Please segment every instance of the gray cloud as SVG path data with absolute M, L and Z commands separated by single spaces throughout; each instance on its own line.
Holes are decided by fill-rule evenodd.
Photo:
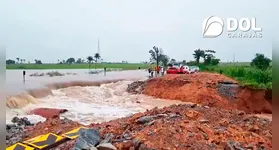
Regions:
M 20 57 L 30 61 L 36 59 L 40 59 L 44 62 L 55 62 L 72 56 L 85 58 L 97 52 L 97 39 L 100 37 L 101 54 L 105 61 L 119 61 L 126 60 L 132 62 L 144 61 L 149 59 L 148 50 L 155 45 L 163 48 L 164 52 L 172 58 L 179 60 L 189 60 L 193 59 L 192 54 L 194 49 L 200 48 L 209 49 L 215 49 L 219 58 L 223 61 L 232 61 L 234 52 L 238 61 L 250 61 L 253 57 L 255 53 L 263 53 L 271 58 L 272 54 L 271 46 L 274 33 L 273 29 L 276 25 L 269 23 L 275 21 L 271 15 L 275 13 L 276 9 L 271 9 L 279 2 L 271 1 L 254 1 L 250 0 L 246 1 L 237 0 L 233 1 L 226 1 L 217 0 L 213 1 L 159 0 L 142 0 L 138 1 L 124 0 L 101 0 L 97 1 L 89 0 L 78 1 L 70 0 L 50 0 L 46 1 L 26 0 L 13 0 L 9 1 L 1 2 L 0 10 L 3 11 L 0 15 L 3 21 L 1 21 L 0 40 L 6 47 L 6 52 L 7 58 L 13 58 Z M 259 39 L 228 39 L 224 33 L 221 37 L 212 39 L 202 38 L 202 24 L 203 20 L 211 15 L 215 15 L 223 18 L 230 17 L 239 18 L 246 17 L 250 18 L 254 17 L 257 18 L 257 26 L 263 28 L 263 38 Z

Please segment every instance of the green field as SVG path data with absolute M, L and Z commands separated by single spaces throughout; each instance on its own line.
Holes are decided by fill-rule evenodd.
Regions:
M 266 70 L 265 71 L 257 69 L 248 65 L 226 65 L 222 64 L 224 65 L 214 66 L 200 66 L 200 67 L 202 71 L 213 72 L 221 73 L 225 75 L 233 78 L 239 81 L 241 83 L 240 84 L 256 88 L 259 88 L 272 89 L 272 67 L 270 67 Z
M 252 62 L 220 62 L 219 66 L 250 66 L 250 63 Z
M 213 66 L 197 65 L 200 67 L 201 71 L 213 72 L 217 72 L 233 78 L 239 81 L 240 81 L 241 84 L 250 86 L 258 88 L 272 88 L 272 67 L 271 67 L 265 71 L 260 70 L 252 67 L 251 68 L 250 63 L 221 63 L 217 66 Z M 72 65 L 64 64 L 14 64 L 12 65 L 6 65 L 6 69 L 89 69 L 89 65 L 87 64 L 70 64 Z M 126 70 L 135 70 L 139 68 L 143 69 L 147 69 L 151 66 L 147 64 L 133 63 L 98 63 L 96 64 L 91 64 L 91 69 L 103 69 L 104 67 L 109 68 L 114 68 Z
M 6 69 L 89 69 L 89 64 L 70 64 L 72 65 L 64 64 L 15 64 L 11 65 L 6 65 Z M 97 68 L 98 69 L 103 69 L 104 67 L 109 68 L 117 68 L 125 70 L 134 70 L 139 68 L 140 67 L 142 69 L 146 69 L 150 66 L 148 64 L 132 63 L 99 63 L 95 64 L 91 64 L 91 69 Z
M 6 65 L 6 69 L 89 69 L 89 64 L 85 63 L 86 64 L 70 64 L 72 65 L 66 64 L 14 64 Z M 135 63 L 96 63 L 98 64 L 92 63 L 91 65 L 91 69 L 93 69 L 96 67 L 97 69 L 101 69 L 105 67 L 108 68 L 117 68 L 125 70 L 134 70 L 139 68 L 137 67 L 141 67 L 141 69 L 146 69 L 151 66 L 149 64 Z M 247 62 L 241 62 L 237 63 L 220 63 L 220 66 L 249 66 L 249 63 Z

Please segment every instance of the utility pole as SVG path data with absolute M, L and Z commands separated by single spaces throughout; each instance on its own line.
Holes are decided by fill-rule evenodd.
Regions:
M 99 37 L 98 40 L 98 46 L 97 50 L 99 55 L 100 55 L 100 48 Z
M 235 52 L 233 55 L 233 62 L 235 62 Z
M 99 37 L 98 39 L 98 43 L 97 52 L 99 55 L 100 57 L 100 48 Z M 99 59 L 95 60 L 98 61 L 99 64 Z

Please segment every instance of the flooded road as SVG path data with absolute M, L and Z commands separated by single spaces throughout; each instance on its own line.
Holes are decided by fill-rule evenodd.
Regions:
M 58 71 L 61 73 L 76 73 L 76 75 L 69 75 L 53 77 L 46 76 L 38 77 L 30 77 L 29 75 L 36 72 L 41 73 L 49 72 L 49 70 L 28 70 L 26 73 L 26 82 L 23 84 L 22 77 L 22 71 L 18 70 L 13 70 L 11 71 L 7 71 L 7 88 L 10 97 L 8 98 L 6 112 L 6 122 L 9 122 L 14 116 L 27 117 L 34 123 L 45 120 L 44 118 L 34 115 L 28 115 L 28 112 L 36 108 L 55 108 L 66 109 L 69 111 L 61 116 L 85 124 L 95 123 L 108 121 L 136 113 L 146 111 L 147 109 L 151 109 L 155 107 L 162 107 L 182 103 L 179 101 L 171 101 L 160 99 L 158 99 L 144 95 L 135 95 L 127 93 L 126 90 L 129 84 L 136 80 L 143 80 L 147 78 L 148 72 L 143 70 L 108 72 L 105 77 L 103 73 L 99 74 L 88 74 L 88 70 L 51 70 L 54 71 Z M 58 88 L 54 88 L 47 90 L 35 90 L 35 93 L 31 94 L 26 94 L 16 97 L 11 95 L 19 94 L 31 89 L 37 89 L 46 88 L 46 85 L 55 83 Z M 109 80 L 122 80 L 117 82 L 101 84 L 100 86 L 76 86 L 75 84 L 83 81 L 84 84 L 93 85 L 94 81 L 102 83 Z M 35 97 L 34 95 L 42 94 L 42 92 L 46 92 L 45 96 L 41 97 Z M 62 84 L 66 82 L 72 83 L 77 82 L 74 84 Z
M 107 72 L 105 76 L 104 73 L 96 74 L 88 74 L 89 70 L 87 69 L 65 69 L 57 70 L 59 69 L 55 70 L 26 70 L 26 80 L 24 84 L 23 79 L 23 70 L 7 70 L 6 73 L 6 94 L 9 95 L 13 95 L 21 93 L 27 90 L 32 89 L 42 88 L 46 86 L 48 84 L 65 82 L 78 81 L 99 81 L 106 80 L 127 79 L 139 79 L 146 78 L 148 74 L 147 71 L 143 70 L 123 71 Z M 64 74 L 68 73 L 77 74 L 75 75 L 56 76 L 52 77 L 46 76 L 36 77 L 32 77 L 29 75 L 36 73 L 44 73 L 51 72 L 53 71 L 57 71 Z M 91 70 L 94 71 L 94 69 Z

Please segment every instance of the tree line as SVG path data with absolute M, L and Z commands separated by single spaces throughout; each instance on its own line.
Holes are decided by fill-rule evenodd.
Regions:
M 87 59 L 86 57 L 87 61 L 84 59 L 80 58 L 79 57 L 76 61 L 76 59 L 72 57 L 67 59 L 68 60 L 61 60 L 61 62 L 58 58 L 58 64 L 68 64 L 70 65 L 75 63 L 78 64 L 87 63 L 91 64 L 93 62 L 97 63 L 101 58 L 100 54 L 99 53 L 95 53 L 94 56 L 88 56 Z M 17 58 L 16 57 L 16 61 L 11 59 L 6 60 L 6 64 L 8 65 L 13 64 L 25 64 L 26 62 L 26 60 L 25 59 Z M 34 64 L 43 64 L 41 60 L 35 59 L 34 62 Z M 30 62 L 31 61 L 27 62 L 30 63 Z
M 214 50 L 204 50 L 198 49 L 194 50 L 193 56 L 195 60 L 196 61 L 192 61 L 186 62 L 186 60 L 180 61 L 182 62 L 178 62 L 174 59 L 170 59 L 163 51 L 162 48 L 159 48 L 155 46 L 150 50 L 149 49 L 150 57 L 150 63 L 152 64 L 156 64 L 157 68 L 160 65 L 167 68 L 168 64 L 179 63 L 183 64 L 183 65 L 187 64 L 188 65 L 208 65 L 215 66 L 219 64 L 220 63 L 220 59 L 216 58 L 217 57 L 213 55 L 217 52 Z M 269 68 L 270 67 L 271 59 L 268 58 L 263 55 L 265 54 L 261 54 L 257 53 L 254 58 L 250 64 L 251 66 L 261 70 L 265 70 Z M 203 63 L 200 62 L 201 59 L 203 59 Z
M 166 67 L 169 65 L 167 64 L 180 63 L 184 65 L 187 64 L 191 65 L 198 64 L 200 63 L 200 59 L 203 58 L 204 60 L 204 64 L 218 65 L 220 61 L 220 59 L 218 59 L 213 55 L 217 52 L 213 50 L 202 50 L 200 49 L 194 50 L 194 54 L 193 55 L 196 61 L 195 62 L 191 61 L 187 63 L 186 60 L 182 60 L 181 62 L 178 62 L 174 59 L 173 58 L 171 59 L 163 52 L 162 48 L 159 48 L 155 46 L 150 50 L 149 49 L 150 57 L 150 63 L 152 64 L 156 64 L 156 66 L 160 66 L 159 65 Z
M 6 64 L 8 65 L 15 64 L 25 64 L 26 62 L 26 60 L 24 59 L 16 58 L 17 61 L 10 59 L 6 60 Z M 36 64 L 42 64 L 42 61 L 40 60 L 35 59 L 34 62 Z M 30 61 L 27 62 L 30 63 Z
M 26 60 L 25 59 L 17 58 L 16 59 L 17 61 L 10 59 L 6 60 L 6 64 L 17 64 L 15 63 L 22 64 L 26 62 Z
M 95 70 L 96 68 L 96 63 L 98 63 L 98 62 L 101 58 L 100 54 L 99 53 L 95 53 L 94 56 L 89 56 L 85 59 L 88 61 L 84 61 L 86 60 L 81 58 L 78 58 L 76 61 L 75 58 L 72 57 L 67 59 L 66 61 L 64 60 L 62 61 L 58 60 L 58 64 L 66 64 L 70 65 L 75 63 L 77 64 L 81 64 L 88 63 L 89 65 L 89 69 L 91 69 L 91 65 L 94 61 L 95 65 Z
M 197 64 L 201 63 L 200 62 L 200 59 L 203 58 L 204 62 L 202 62 L 206 65 L 218 65 L 220 63 L 220 59 L 217 58 L 213 55 L 217 52 L 214 50 L 204 50 L 199 49 L 195 50 L 193 55 L 195 59 Z
M 172 59 L 163 52 L 162 48 L 161 48 L 155 46 L 149 51 L 150 55 L 150 59 L 149 63 L 152 64 L 156 64 L 156 66 L 162 66 L 166 67 L 170 64 L 176 63 L 180 63 L 184 65 L 202 65 L 200 64 L 207 65 L 211 65 L 215 66 L 219 64 L 221 60 L 217 58 L 213 55 L 217 52 L 214 50 L 204 50 L 198 49 L 194 50 L 193 56 L 195 60 L 196 61 L 192 61 L 186 62 L 186 60 L 183 60 L 179 62 L 172 58 Z M 88 63 L 89 65 L 89 69 L 91 68 L 91 64 L 95 61 L 95 65 L 101 58 L 101 57 L 99 53 L 95 53 L 94 56 L 89 56 L 85 59 L 80 58 L 76 59 L 72 57 L 61 61 L 58 58 L 58 64 L 66 64 L 70 65 L 75 63 L 77 64 L 81 64 Z M 271 61 L 272 60 L 264 56 L 264 54 L 259 54 L 257 53 L 254 58 L 250 64 L 250 65 L 262 70 L 266 70 L 270 65 Z M 6 60 L 6 64 L 8 65 L 13 64 L 23 64 L 27 61 L 24 59 L 22 59 L 18 57 L 17 59 L 16 57 L 16 61 L 11 59 Z M 35 59 L 34 62 L 36 64 L 43 64 L 41 60 Z M 201 59 L 203 59 L 203 63 L 201 63 Z M 143 62 L 146 64 L 149 62 Z M 96 69 L 96 64 L 95 67 Z

